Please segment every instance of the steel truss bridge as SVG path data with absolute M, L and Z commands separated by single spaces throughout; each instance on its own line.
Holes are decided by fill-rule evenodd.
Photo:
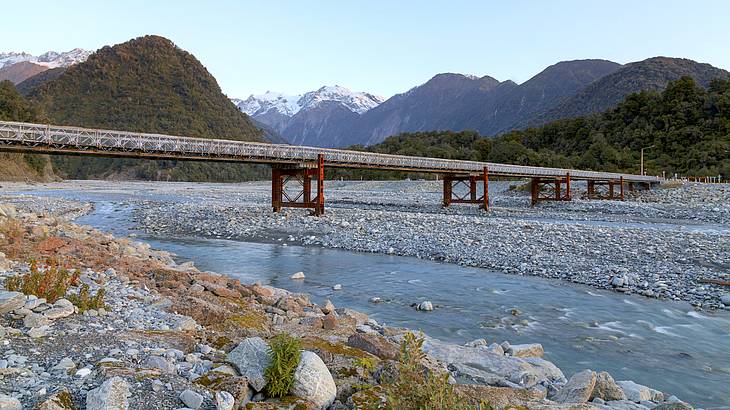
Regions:
M 155 159 L 239 162 L 270 164 L 274 170 L 272 181 L 272 207 L 277 211 L 286 206 L 313 208 L 316 214 L 324 213 L 324 196 L 323 187 L 325 167 L 411 171 L 444 174 L 444 206 L 454 202 L 477 203 L 488 209 L 488 176 L 532 178 L 532 194 L 533 204 L 543 200 L 567 200 L 571 199 L 570 180 L 594 181 L 598 185 L 610 185 L 611 196 L 601 195 L 603 199 L 622 199 L 625 183 L 632 189 L 636 183 L 646 187 L 661 181 L 658 177 L 651 176 L 529 166 L 384 154 L 348 150 L 199 138 L 154 134 L 13 122 L 0 122 L 0 150 L 17 152 Z M 300 182 L 304 192 L 292 198 L 284 189 L 287 182 L 295 179 Z M 464 183 L 469 189 L 469 196 L 450 198 L 453 183 Z M 309 191 L 313 177 L 317 182 L 317 194 L 313 199 Z M 476 182 L 484 183 L 483 196 L 476 197 Z M 621 191 L 620 197 L 614 194 L 614 185 Z M 556 191 L 545 195 L 545 186 Z

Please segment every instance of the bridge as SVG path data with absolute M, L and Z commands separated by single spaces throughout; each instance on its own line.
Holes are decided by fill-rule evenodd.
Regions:
M 384 154 L 348 150 L 188 137 L 73 127 L 0 121 L 0 151 L 45 154 L 84 155 L 110 157 L 229 162 L 270 164 L 272 168 L 272 207 L 276 213 L 284 207 L 312 208 L 316 215 L 324 214 L 324 168 L 353 168 L 408 171 L 443 175 L 443 206 L 455 203 L 477 204 L 486 210 L 490 207 L 488 185 L 490 176 L 530 178 L 532 205 L 545 201 L 567 201 L 572 200 L 571 181 L 582 180 L 587 182 L 586 198 L 623 200 L 625 186 L 632 190 L 637 186 L 648 187 L 661 181 L 653 176 L 517 165 Z M 301 188 L 293 195 L 286 190 L 287 184 L 297 181 Z M 462 184 L 468 191 L 461 196 L 453 189 Z M 313 179 L 316 183 L 315 195 L 311 196 Z M 482 184 L 481 195 L 477 187 Z

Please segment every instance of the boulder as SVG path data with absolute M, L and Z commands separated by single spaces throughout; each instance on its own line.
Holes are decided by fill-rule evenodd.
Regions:
M 645 400 L 651 400 L 653 395 L 651 389 L 645 386 L 636 383 L 632 381 L 618 381 L 617 384 L 623 391 L 627 399 L 628 400 L 633 402 L 638 403 Z
M 298 280 L 305 279 L 305 276 L 303 272 L 297 272 L 290 276 L 291 279 Z
M 512 356 L 517 357 L 527 357 L 542 358 L 544 354 L 544 350 L 542 345 L 538 343 L 533 343 L 531 344 L 523 344 L 511 345 L 509 350 L 505 352 Z
M 240 374 L 248 379 L 249 384 L 257 391 L 262 391 L 266 384 L 264 373 L 270 362 L 267 343 L 262 339 L 258 337 L 254 337 L 246 339 L 237 345 L 227 356 L 227 360 L 236 367 Z
M 0 410 L 24 410 L 19 400 L 10 396 L 0 393 Z
M 365 324 L 368 320 L 368 315 L 348 308 L 337 308 L 336 313 L 340 316 L 349 317 L 355 320 L 356 324 L 360 325 Z
M 22 308 L 25 305 L 26 299 L 25 295 L 19 292 L 12 292 L 8 291 L 0 290 L 0 315 L 10 312 L 14 310 Z
M 325 315 L 322 319 L 322 326 L 324 330 L 334 330 L 337 326 L 338 322 L 336 316 L 332 313 Z
M 335 308 L 332 302 L 328 299 L 325 302 L 324 306 L 321 309 L 322 313 L 327 314 L 331 314 L 329 313 L 335 312 Z
M 234 397 L 229 393 L 225 391 L 220 391 L 215 393 L 216 405 L 216 410 L 233 410 L 236 403 Z
M 169 361 L 165 358 L 160 356 L 150 356 L 145 363 L 145 367 L 152 369 L 158 369 L 164 373 L 175 374 L 177 370 L 174 364 Z
M 31 313 L 25 316 L 23 320 L 24 327 L 31 328 L 45 326 L 50 324 L 50 320 L 46 317 L 40 314 L 31 312 Z
M 653 410 L 693 410 L 692 406 L 686 403 L 679 401 L 681 402 L 668 402 L 662 403 L 654 407 L 653 406 Z
M 727 294 L 722 295 L 720 299 L 723 304 L 727 306 L 730 306 L 730 293 L 725 293 Z
M 66 299 L 60 299 L 54 303 L 53 307 L 43 312 L 43 315 L 52 320 L 67 317 L 73 314 L 75 311 L 74 305 Z
M 317 354 L 309 351 L 302 351 L 300 361 L 294 375 L 294 382 L 290 392 L 292 394 L 314 404 L 316 409 L 325 409 L 333 403 L 336 397 L 337 389 L 331 374 L 325 364 Z
M 99 387 L 88 392 L 86 398 L 86 406 L 87 410 L 128 410 L 129 407 L 128 398 L 130 396 L 129 385 L 122 377 L 114 377 L 107 380 Z
M 596 374 L 591 370 L 584 370 L 584 371 L 574 374 L 570 379 L 558 392 L 552 399 L 553 400 L 559 403 L 584 403 L 589 400 L 593 392 L 596 381 Z
M 608 372 L 599 372 L 596 376 L 596 383 L 592 394 L 591 399 L 599 398 L 606 401 L 615 401 L 626 400 L 626 396 L 624 392 L 616 383 L 612 377 Z
M 495 385 L 511 385 L 529 388 L 539 383 L 564 383 L 566 380 L 560 369 L 548 361 L 538 358 L 521 358 L 499 355 L 481 347 L 474 348 L 449 344 L 427 337 L 423 345 L 423 351 L 442 362 L 447 363 L 450 369 L 455 370 L 459 375 L 470 379 L 479 383 Z
M 431 301 L 424 301 L 417 305 L 417 310 L 426 311 L 433 311 L 433 305 Z
M 494 409 L 500 409 L 511 408 L 515 409 L 522 408 L 530 408 L 531 405 L 539 402 L 545 399 L 545 390 L 529 389 L 523 389 L 504 387 L 488 386 L 468 384 L 457 384 L 453 386 L 455 393 L 471 402 L 483 402 L 488 403 Z
M 380 358 L 388 360 L 397 360 L 400 354 L 399 347 L 376 334 L 355 333 L 347 339 L 347 345 L 370 353 Z
M 609 401 L 605 402 L 605 406 L 600 407 L 606 410 L 647 410 L 648 408 L 644 406 L 629 400 L 619 400 L 617 401 Z
M 194 391 L 190 389 L 185 389 L 179 396 L 180 401 L 184 403 L 187 407 L 187 408 L 195 410 L 199 409 L 203 402 L 203 396 Z
M 61 390 L 55 393 L 48 397 L 48 398 L 38 405 L 38 410 L 75 410 L 73 403 L 72 397 L 70 393 L 67 389 L 63 388 Z

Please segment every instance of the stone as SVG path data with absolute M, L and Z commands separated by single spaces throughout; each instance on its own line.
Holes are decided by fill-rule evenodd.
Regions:
M 196 392 L 190 389 L 186 389 L 179 395 L 179 399 L 189 408 L 195 410 L 199 409 L 202 404 L 203 400 L 203 396 Z
M 36 313 L 31 312 L 30 314 L 26 315 L 23 321 L 24 326 L 30 328 L 45 326 L 50 324 L 50 320 L 43 315 Z
M 544 350 L 542 345 L 538 343 L 533 343 L 531 344 L 524 344 L 510 345 L 510 349 L 506 353 L 512 356 L 517 357 L 529 357 L 542 358 L 544 354 Z
M 294 382 L 290 392 L 292 394 L 314 404 L 317 409 L 324 410 L 334 402 L 336 396 L 337 390 L 335 383 L 330 372 L 320 357 L 315 353 L 308 351 L 302 351 L 300 361 L 294 375 Z
M 107 380 L 99 387 L 88 392 L 86 398 L 86 406 L 87 410 L 128 410 L 129 407 L 128 398 L 130 396 L 129 385 L 123 378 L 117 376 Z
M 327 314 L 335 312 L 335 308 L 331 301 L 328 298 L 325 302 L 324 306 L 321 309 L 322 313 Z
M 326 314 L 322 319 L 322 326 L 324 330 L 334 330 L 337 326 L 337 319 L 334 314 Z
M 15 292 L 0 290 L 0 315 L 22 308 L 26 304 L 26 299 L 25 295 L 19 292 Z
M 49 397 L 37 406 L 38 410 L 75 410 L 70 392 L 66 388 L 63 388 Z
M 630 400 L 620 400 L 618 401 L 609 401 L 605 402 L 605 407 L 601 407 L 602 409 L 611 410 L 647 410 L 647 407 L 634 402 Z
M 425 311 L 433 311 L 433 305 L 431 301 L 422 301 L 417 307 L 418 310 Z
M 297 272 L 292 275 L 291 276 L 290 278 L 294 280 L 298 280 L 305 279 L 305 276 L 303 272 Z
M 76 311 L 72 303 L 66 299 L 60 299 L 54 303 L 53 307 L 43 312 L 43 315 L 52 320 L 67 317 L 71 315 Z
M 73 371 L 76 367 L 75 362 L 69 357 L 64 357 L 54 366 L 50 370 L 51 372 L 56 373 L 63 373 L 68 374 Z
M 342 289 L 342 285 L 340 284 L 335 284 L 332 289 L 336 291 L 340 290 Z
M 240 374 L 248 379 L 249 384 L 257 391 L 262 391 L 266 384 L 264 373 L 270 362 L 267 343 L 262 339 L 258 337 L 254 337 L 246 339 L 237 345 L 227 356 L 227 360 L 236 367 Z
M 388 360 L 396 360 L 399 356 L 399 347 L 376 334 L 370 334 L 356 333 L 348 338 L 347 345 L 364 351 L 372 354 L 380 358 Z
M 27 333 L 28 336 L 35 339 L 44 337 L 48 334 L 49 326 L 42 326 L 35 328 L 31 328 Z
M 632 381 L 618 381 L 617 384 L 623 391 L 627 399 L 628 400 L 633 402 L 638 403 L 644 400 L 652 400 L 652 394 L 651 389 L 645 386 L 636 383 Z
M 505 353 L 501 345 L 496 343 L 493 343 L 486 347 L 487 350 L 493 353 L 500 355 L 504 355 Z
M 19 400 L 10 396 L 0 393 L 0 410 L 24 410 Z
M 165 373 L 171 374 L 175 374 L 176 370 L 175 365 L 163 357 L 154 355 L 148 358 L 145 363 L 145 367 L 151 369 L 158 369 Z
M 216 405 L 216 410 L 233 410 L 235 405 L 235 399 L 232 394 L 225 391 L 219 391 L 215 393 Z
M 351 309 L 347 308 L 339 308 L 335 310 L 339 316 L 351 318 L 355 320 L 356 324 L 361 325 L 367 322 L 369 318 L 367 314 Z
M 379 297 L 372 297 L 368 300 L 372 303 L 379 303 L 381 302 L 381 298 Z
M 730 306 L 730 293 L 725 293 L 727 294 L 722 295 L 720 299 L 723 304 L 727 306 Z
M 616 383 L 610 374 L 606 371 L 597 373 L 595 386 L 591 397 L 592 399 L 599 398 L 605 401 L 615 401 L 626 400 L 626 396 L 624 392 Z
M 596 381 L 596 374 L 591 370 L 584 370 L 584 371 L 574 374 L 569 380 L 558 392 L 558 393 L 551 399 L 559 403 L 585 403 L 591 398 Z

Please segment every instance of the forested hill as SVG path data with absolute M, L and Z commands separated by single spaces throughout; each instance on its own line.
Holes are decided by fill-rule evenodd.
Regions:
M 32 87 L 27 97 L 40 108 L 54 124 L 189 136 L 194 137 L 254 141 L 264 141 L 263 133 L 222 92 L 216 80 L 196 58 L 165 38 L 157 36 L 145 36 L 120 44 L 100 49 L 83 62 L 70 67 L 57 77 Z M 52 159 L 57 172 L 67 178 L 112 178 L 210 181 L 233 181 L 249 179 L 256 176 L 247 165 L 222 164 L 73 157 L 56 156 Z
M 730 80 L 713 80 L 706 90 L 689 77 L 683 77 L 673 82 L 662 92 L 641 92 L 629 95 L 613 109 L 591 116 L 556 121 L 540 127 L 510 132 L 494 139 L 481 136 L 472 131 L 454 132 L 446 131 L 399 134 L 366 149 L 376 152 L 519 164 L 638 173 L 640 151 L 642 147 L 653 147 L 645 151 L 647 173 L 659 175 L 665 170 L 668 176 L 675 172 L 684 175 L 721 175 L 730 179 Z

